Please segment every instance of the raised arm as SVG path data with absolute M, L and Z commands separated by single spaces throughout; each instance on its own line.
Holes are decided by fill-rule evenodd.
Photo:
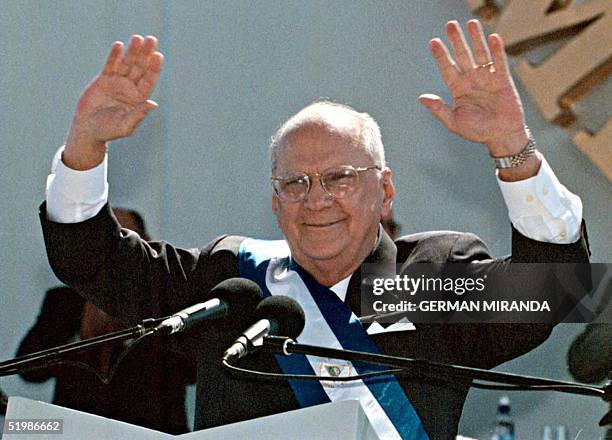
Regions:
M 63 163 L 72 169 L 81 171 L 93 168 L 103 161 L 106 151 L 108 141 L 130 136 L 145 117 L 157 104 L 149 99 L 158 79 L 163 61 L 163 55 L 156 51 L 157 39 L 152 36 L 142 37 L 134 34 L 130 41 L 129 46 L 125 52 L 123 43 L 119 42 L 114 43 L 103 69 L 86 88 L 79 99 L 62 158 Z
M 200 259 L 200 251 L 178 249 L 162 242 L 148 243 L 135 233 L 121 228 L 107 203 L 106 160 L 107 142 L 131 135 L 147 114 L 158 105 L 149 99 L 160 74 L 163 57 L 156 49 L 158 40 L 151 36 L 144 38 L 134 34 L 125 52 L 121 42 L 114 43 L 103 69 L 85 89 L 79 100 L 61 160 L 54 160 L 51 174 L 47 180 L 47 203 L 43 205 L 40 214 L 50 265 L 59 278 L 112 317 L 131 324 L 149 316 L 160 316 L 192 303 L 211 287 L 204 284 L 201 290 L 179 287 L 189 283 Z
M 471 47 L 468 43 L 457 20 L 446 23 L 446 32 L 454 57 L 439 38 L 431 39 L 429 46 L 438 66 L 442 78 L 452 96 L 452 104 L 447 104 L 439 95 L 423 94 L 418 99 L 448 130 L 470 141 L 484 144 L 492 157 L 504 158 L 501 164 L 506 166 L 510 163 L 511 167 L 498 169 L 497 180 L 508 209 L 508 215 L 514 227 L 524 236 L 535 241 L 559 244 L 575 243 L 579 240 L 582 220 L 582 201 L 561 184 L 543 156 L 532 148 L 525 122 L 523 107 L 510 72 L 503 42 L 499 34 L 492 34 L 486 39 L 479 20 L 469 20 L 467 26 Z

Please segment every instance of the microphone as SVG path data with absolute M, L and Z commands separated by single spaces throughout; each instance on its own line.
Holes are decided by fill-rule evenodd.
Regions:
M 205 302 L 193 305 L 178 312 L 163 320 L 154 330 L 168 335 L 184 331 L 203 321 L 225 318 L 229 313 L 236 314 L 251 314 L 263 296 L 261 289 L 256 283 L 248 279 L 235 277 L 225 280 L 215 286 L 209 293 L 213 298 Z
M 241 358 L 263 345 L 263 337 L 270 335 L 277 335 L 289 337 L 293 339 L 297 338 L 302 331 L 305 325 L 305 316 L 302 308 L 294 299 L 284 296 L 270 296 L 260 302 L 255 311 L 256 322 L 238 337 L 232 345 L 225 352 L 223 356 L 223 361 L 230 362 Z

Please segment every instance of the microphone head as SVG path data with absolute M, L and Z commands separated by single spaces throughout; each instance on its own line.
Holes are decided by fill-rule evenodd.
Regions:
M 212 298 L 218 298 L 227 303 L 229 310 L 232 316 L 244 316 L 242 315 L 252 316 L 254 311 L 263 298 L 263 293 L 260 287 L 254 282 L 245 278 L 234 277 L 224 280 L 218 284 L 210 291 L 208 296 Z
M 276 331 L 271 332 L 271 334 L 288 337 L 293 339 L 297 338 L 302 331 L 305 325 L 305 315 L 301 306 L 293 299 L 288 296 L 271 296 L 264 299 L 258 304 L 255 313 L 256 320 L 263 319 L 274 320 L 278 326 Z

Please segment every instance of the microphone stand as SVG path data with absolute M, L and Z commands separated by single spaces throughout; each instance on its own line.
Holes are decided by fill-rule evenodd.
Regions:
M 103 343 L 113 341 L 119 341 L 143 337 L 151 334 L 155 332 L 155 326 L 167 318 L 160 319 L 146 319 L 139 325 L 126 329 L 106 334 L 80 341 L 59 346 L 26 355 L 2 362 L 0 362 L 0 377 L 19 373 L 23 370 L 35 367 L 43 366 L 62 357 L 63 355 L 91 348 Z
M 496 372 L 478 368 L 447 364 L 425 360 L 347 350 L 342 350 L 296 343 L 291 338 L 272 336 L 265 336 L 264 345 L 279 354 L 289 355 L 295 353 L 353 361 L 359 361 L 402 369 L 415 374 L 435 377 L 446 376 L 459 377 L 467 379 L 512 385 L 519 389 L 548 389 L 567 393 L 600 397 L 605 401 L 612 401 L 612 385 L 601 387 L 588 386 L 571 382 L 554 380 L 508 373 Z M 325 381 L 325 376 L 320 378 Z

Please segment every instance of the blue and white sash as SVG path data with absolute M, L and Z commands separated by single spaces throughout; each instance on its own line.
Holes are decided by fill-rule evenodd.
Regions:
M 291 259 L 286 241 L 270 241 L 247 239 L 241 244 L 238 257 L 240 275 L 256 282 L 262 289 L 265 296 L 284 295 L 293 298 L 303 307 L 306 317 L 306 325 L 297 342 L 339 349 L 355 350 L 379 354 L 379 350 L 357 318 L 335 293 L 317 282 Z M 394 376 L 386 376 L 377 378 L 347 382 L 322 382 L 293 380 L 289 382 L 300 405 L 306 407 L 324 403 L 355 399 L 359 400 L 371 424 L 381 439 L 429 440 L 416 412 Z M 294 354 L 290 356 L 276 356 L 282 370 L 288 374 L 316 374 L 320 376 L 345 376 L 365 373 L 385 369 L 363 363 Z

